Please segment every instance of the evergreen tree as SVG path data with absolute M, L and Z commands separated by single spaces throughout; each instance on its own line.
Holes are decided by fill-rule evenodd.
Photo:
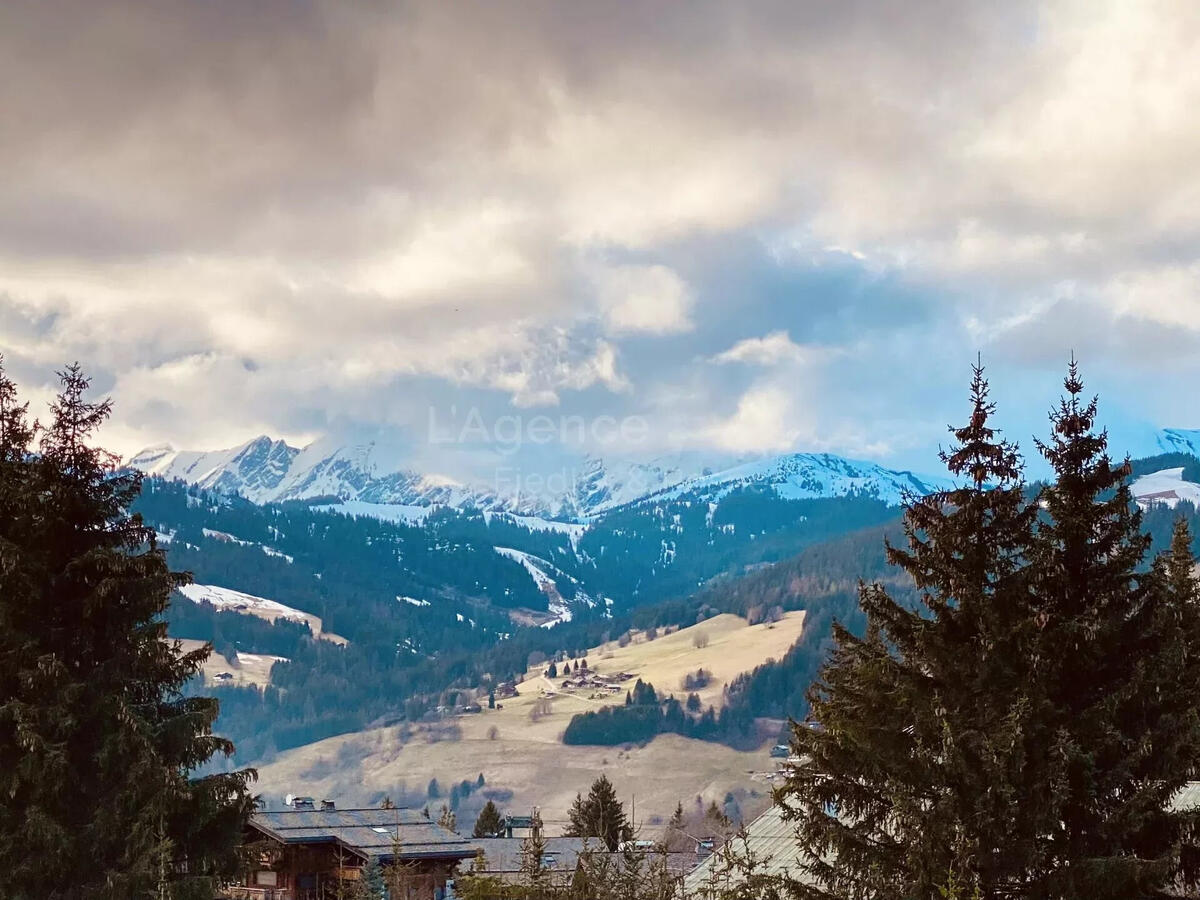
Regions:
M 378 857 L 372 856 L 368 862 L 362 877 L 363 885 L 363 892 L 368 900 L 384 900 L 386 887 L 383 870 L 379 862 Z
M 1190 535 L 1181 525 L 1169 550 L 1148 575 L 1139 571 L 1151 539 L 1141 532 L 1141 516 L 1126 482 L 1130 464 L 1114 465 L 1107 452 L 1107 433 L 1096 428 L 1097 401 L 1084 402 L 1077 364 L 1072 360 L 1065 381 L 1066 395 L 1051 416 L 1052 438 L 1038 447 L 1054 470 L 1054 479 L 1040 494 L 1045 513 L 1039 524 L 1033 561 L 1042 627 L 1039 642 L 1040 673 L 1053 714 L 1048 753 L 1064 762 L 1063 780 L 1054 787 L 1060 808 L 1046 848 L 1047 881 L 1055 896 L 1073 898 L 1131 898 L 1156 896 L 1176 876 L 1189 816 L 1169 810 L 1170 797 L 1195 773 L 1200 756 L 1200 734 L 1196 698 L 1200 693 L 1200 632 Z
M 481 811 L 474 826 L 473 833 L 474 838 L 498 837 L 504 833 L 504 821 L 493 801 L 488 800 Z
M 115 458 L 88 443 L 109 414 L 109 404 L 86 401 L 88 381 L 75 365 L 60 374 L 62 386 L 35 455 L 33 433 L 11 382 L 0 368 L 0 896 L 15 898 L 120 898 L 150 895 L 183 898 L 211 896 L 215 884 L 238 871 L 237 845 L 252 807 L 250 770 L 196 777 L 192 774 L 215 756 L 232 754 L 232 744 L 210 733 L 218 710 L 214 698 L 184 695 L 184 687 L 201 668 L 209 649 L 184 654 L 167 636 L 163 616 L 171 593 L 188 578 L 170 571 L 150 529 L 127 510 L 140 489 L 139 475 L 115 470 Z
M 1027 727 L 1034 708 L 1026 667 L 1035 631 L 1026 566 L 1037 508 L 1026 502 L 1017 447 L 999 439 L 989 422 L 993 410 L 982 368 L 976 365 L 971 390 L 972 413 L 967 425 L 953 430 L 956 445 L 942 458 L 962 487 L 910 502 L 904 515 L 908 549 L 888 547 L 888 559 L 910 576 L 919 592 L 919 610 L 897 603 L 880 584 L 862 586 L 859 597 L 868 625 L 862 638 L 836 623 L 834 651 L 809 693 L 813 724 L 793 727 L 793 750 L 804 761 L 792 769 L 778 797 L 795 821 L 811 884 L 792 885 L 799 897 L 943 897 L 950 887 L 983 897 L 1018 895 L 1034 854 L 1034 837 L 1047 827 L 1046 798 L 1024 788 L 1048 782 L 1041 770 L 1050 764 L 1027 753 L 1036 736 Z
M 547 671 L 547 675 L 549 678 L 553 678 L 557 677 L 558 673 L 556 664 L 553 662 L 551 662 Z
M 684 823 L 684 813 L 681 801 L 679 801 L 673 814 L 668 822 L 667 827 L 671 829 L 681 829 Z
M 629 830 L 623 806 L 617 797 L 614 786 L 604 774 L 593 782 L 586 798 L 578 794 L 568 814 L 569 823 L 565 833 L 570 836 L 599 838 L 611 852 L 615 851 L 622 840 L 626 840 Z

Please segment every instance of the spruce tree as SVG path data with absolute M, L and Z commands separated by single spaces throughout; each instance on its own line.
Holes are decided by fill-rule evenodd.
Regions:
M 504 822 L 498 810 L 493 801 L 488 800 L 482 809 L 474 825 L 473 838 L 487 838 L 500 836 L 504 830 Z
M 677 801 L 677 805 L 667 825 L 668 829 L 682 829 L 684 822 L 684 813 L 681 801 Z
M 569 824 L 564 833 L 569 836 L 599 838 L 611 852 L 616 851 L 621 841 L 627 838 L 629 829 L 623 807 L 617 796 L 613 785 L 605 775 L 601 775 L 593 783 L 586 798 L 578 793 L 568 814 Z
M 1081 400 L 1084 387 L 1074 360 L 1065 379 L 1066 394 L 1051 416 L 1052 439 L 1038 446 L 1054 470 L 1054 479 L 1040 494 L 1045 513 L 1039 525 L 1033 562 L 1041 625 L 1038 650 L 1042 679 L 1054 718 L 1048 754 L 1064 761 L 1063 783 L 1055 786 L 1061 809 L 1047 838 L 1047 884 L 1050 895 L 1067 898 L 1132 898 L 1156 896 L 1177 874 L 1189 816 L 1169 809 L 1170 797 L 1195 773 L 1200 757 L 1200 731 L 1196 699 L 1200 694 L 1200 631 L 1190 538 L 1185 528 L 1178 529 L 1171 547 L 1147 575 L 1141 567 L 1151 539 L 1141 532 L 1141 516 L 1126 482 L 1130 464 L 1114 465 L 1107 451 L 1107 433 L 1096 428 L 1097 402 Z
M 383 869 L 377 856 L 372 856 L 365 867 L 362 876 L 363 894 L 367 900 L 384 900 L 386 888 Z
M 199 670 L 208 650 L 184 653 L 167 637 L 162 617 L 172 590 L 188 579 L 170 571 L 150 529 L 127 509 L 141 487 L 139 475 L 115 470 L 115 458 L 88 443 L 109 413 L 109 405 L 85 400 L 88 381 L 74 365 L 61 374 L 62 388 L 36 451 L 12 384 L 0 370 L 0 897 L 53 898 L 208 897 L 217 882 L 236 873 L 241 832 L 252 808 L 249 771 L 194 777 L 195 771 L 216 756 L 232 754 L 232 745 L 210 733 L 218 712 L 216 699 L 185 695 L 184 687 Z
M 1025 664 L 1035 632 L 1026 566 L 1037 508 L 1026 502 L 1019 452 L 988 424 L 994 411 L 981 366 L 975 366 L 971 390 L 971 415 L 968 424 L 952 430 L 956 444 L 941 456 L 959 487 L 908 502 L 905 515 L 906 549 L 888 546 L 888 560 L 908 574 L 918 590 L 919 608 L 913 610 L 895 601 L 880 584 L 861 586 L 859 599 L 868 623 L 862 638 L 835 623 L 833 652 L 809 694 L 812 722 L 793 727 L 793 752 L 803 761 L 791 770 L 777 797 L 794 823 L 806 861 L 803 881 L 791 884 L 796 896 L 898 898 L 946 896 L 948 891 L 985 897 L 1019 894 L 1042 828 L 1042 797 L 1030 795 L 1028 783 L 1041 784 L 1043 762 L 1030 757 L 1034 738 L 1027 724 L 1039 701 L 1030 694 Z

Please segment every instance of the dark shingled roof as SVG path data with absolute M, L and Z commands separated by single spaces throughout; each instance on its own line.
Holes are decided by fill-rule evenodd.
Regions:
M 486 871 L 493 874 L 519 872 L 521 867 L 521 849 L 526 840 L 522 838 L 484 838 L 473 840 L 474 845 L 484 851 L 486 862 Z M 549 837 L 545 839 L 545 856 L 542 861 L 545 868 L 563 870 L 573 872 L 579 855 L 584 849 L 586 839 L 575 837 Z M 604 849 L 603 845 L 592 839 L 592 849 Z
M 473 858 L 476 848 L 464 838 L 437 825 L 413 809 L 336 809 L 331 810 L 311 810 L 257 811 L 251 816 L 250 825 L 269 837 L 284 844 L 336 843 L 365 858 L 412 860 L 435 858 L 459 860 Z M 395 855 L 397 839 L 400 853 Z

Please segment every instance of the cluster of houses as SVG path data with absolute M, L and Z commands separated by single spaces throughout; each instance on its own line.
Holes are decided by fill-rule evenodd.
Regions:
M 224 896 L 228 900 L 321 900 L 344 895 L 345 882 L 361 880 L 373 862 L 403 872 L 406 900 L 454 900 L 455 876 L 470 870 L 505 884 L 521 884 L 523 843 L 541 826 L 539 817 L 507 817 L 504 836 L 479 839 L 463 837 L 429 820 L 422 812 L 410 809 L 338 809 L 332 801 L 295 796 L 286 811 L 256 811 L 247 826 L 245 838 L 249 866 L 240 884 L 227 886 Z M 638 841 L 636 845 L 662 855 L 677 884 L 680 898 L 714 898 L 737 888 L 743 876 L 724 863 L 725 846 L 714 846 L 715 841 L 682 836 L 667 847 Z M 761 875 L 803 877 L 793 826 L 775 805 L 754 820 L 736 840 L 737 851 L 755 858 Z M 541 864 L 547 886 L 569 886 L 584 851 L 595 852 L 581 837 L 544 837 Z M 1191 782 L 1172 801 L 1174 809 L 1200 808 L 1200 782 Z M 619 865 L 624 846 L 612 857 Z
M 568 691 L 579 690 L 590 690 L 601 693 L 614 694 L 620 694 L 623 690 L 622 685 L 635 677 L 634 673 L 621 672 L 611 673 L 599 673 L 591 669 L 578 669 L 566 675 L 558 682 L 561 688 Z
M 227 900 L 320 900 L 341 895 L 345 882 L 362 880 L 373 862 L 403 871 L 407 900 L 453 900 L 455 875 L 469 870 L 506 883 L 518 883 L 522 877 L 522 845 L 541 827 L 538 816 L 507 816 L 503 837 L 467 838 L 438 825 L 420 811 L 401 808 L 339 809 L 333 801 L 289 796 L 287 809 L 276 811 L 256 810 L 246 828 L 245 843 L 249 865 L 239 884 L 226 886 Z M 574 837 L 543 837 L 542 867 L 547 884 L 567 885 L 574 875 L 582 853 L 596 851 L 596 842 Z M 714 852 L 713 839 L 677 840 L 667 847 L 637 841 L 637 849 L 652 849 L 663 856 L 669 871 L 684 885 Z M 621 858 L 624 845 L 613 858 Z

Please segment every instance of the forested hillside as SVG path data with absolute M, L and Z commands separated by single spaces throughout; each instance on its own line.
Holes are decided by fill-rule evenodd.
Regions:
M 222 728 L 238 740 L 243 758 L 250 759 L 376 722 L 418 717 L 524 672 L 531 653 L 579 652 L 629 628 L 692 624 L 700 617 L 728 611 L 757 620 L 774 609 L 808 611 L 803 636 L 783 659 L 767 661 L 730 685 L 723 710 L 682 717 L 664 705 L 654 727 L 641 720 L 635 731 L 670 730 L 738 745 L 752 732 L 755 717 L 804 717 L 807 707 L 804 695 L 825 654 L 833 620 L 859 629 L 858 580 L 883 580 L 898 598 L 910 590 L 902 575 L 885 565 L 884 540 L 900 541 L 899 510 L 869 496 L 792 501 L 748 487 L 713 505 L 690 496 L 613 511 L 584 530 L 473 510 L 432 510 L 415 522 L 332 515 L 311 504 L 255 505 L 241 499 L 149 478 L 137 506 L 163 537 L 172 567 L 191 571 L 199 584 L 218 585 L 276 601 L 322 619 L 324 630 L 346 638 L 346 647 L 315 638 L 306 625 L 280 618 L 274 622 L 177 598 L 168 617 L 175 636 L 214 641 L 220 653 L 234 660 L 238 651 L 280 656 L 267 689 L 222 687 Z M 1156 550 L 1167 546 L 1176 517 L 1199 518 L 1191 502 L 1149 504 L 1143 521 Z M 1196 457 L 1170 454 L 1133 463 L 1133 478 L 1181 466 L 1187 478 L 1200 471 Z M 626 735 L 624 720 L 586 733 Z M 616 712 L 615 719 L 649 714 Z M 532 623 L 557 621 L 550 629 Z
M 787 557 L 794 549 L 896 515 L 896 509 L 869 495 L 792 501 L 753 487 L 736 490 L 714 503 L 683 494 L 671 500 L 620 509 L 583 528 L 467 509 L 427 509 L 408 521 L 333 514 L 321 502 L 256 505 L 238 497 L 150 477 L 135 507 L 157 531 L 173 568 L 190 571 L 197 584 L 249 595 L 321 619 L 323 630 L 346 639 L 345 647 L 316 638 L 306 625 L 280 617 L 271 623 L 230 608 L 218 609 L 177 595 L 168 616 L 174 636 L 214 641 L 221 654 L 236 661 L 237 652 L 279 655 L 268 689 L 222 687 L 222 728 L 237 739 L 241 756 L 251 758 L 386 719 L 418 717 L 457 690 L 500 682 L 524 671 L 530 653 L 581 650 L 639 623 L 692 624 L 702 609 L 720 611 L 716 595 L 693 599 L 694 590 L 715 578 L 735 579 L 749 569 Z

